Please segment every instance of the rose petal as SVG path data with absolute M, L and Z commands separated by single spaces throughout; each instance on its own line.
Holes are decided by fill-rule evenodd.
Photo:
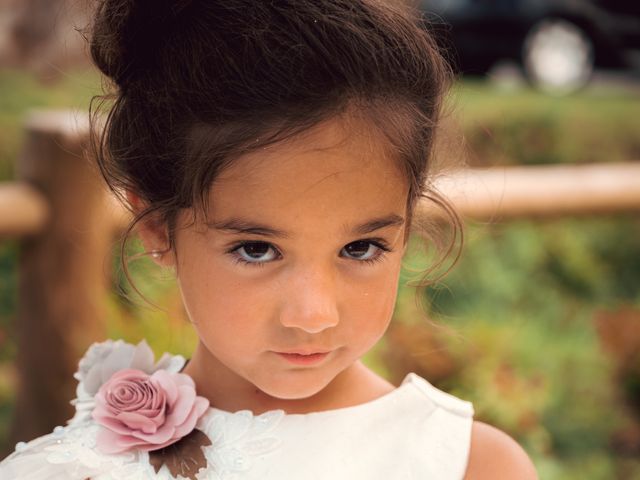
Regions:
M 146 451 L 152 449 L 161 448 L 153 444 L 137 438 L 130 435 L 122 435 L 117 440 L 117 444 L 119 447 L 121 452 L 127 451 L 135 449 Z M 164 442 L 165 445 L 169 444 L 174 443 L 174 441 Z
M 174 376 L 175 377 L 181 374 L 169 374 L 167 371 L 160 370 L 151 375 L 151 381 L 155 383 L 159 389 L 161 389 L 165 392 L 166 396 L 166 402 L 170 409 L 174 405 L 177 399 L 178 395 L 178 391 Z
M 207 398 L 199 396 L 197 397 L 196 398 L 194 407 L 198 412 L 198 417 L 200 417 L 208 410 L 210 406 L 210 402 Z
M 83 381 L 83 386 L 86 392 L 90 394 L 95 394 L 103 383 L 102 378 L 102 373 L 101 369 L 97 368 L 92 368 L 87 372 Z
M 131 429 L 140 430 L 144 433 L 152 434 L 156 432 L 158 428 L 158 424 L 150 419 L 144 416 L 134 412 L 123 412 L 116 416 L 116 420 L 121 421 L 123 424 Z
M 143 415 L 144 415 L 152 421 L 158 428 L 162 426 L 166 421 L 166 414 L 165 409 L 161 409 L 157 410 L 153 410 L 142 412 L 138 412 Z
M 98 433 L 96 437 L 96 445 L 101 452 L 107 454 L 115 454 L 123 452 L 136 446 L 140 441 L 127 435 L 122 435 L 103 428 Z
M 180 371 L 184 364 L 184 359 L 180 356 L 175 356 L 164 353 L 155 365 L 154 367 L 154 371 L 163 370 L 167 371 L 170 373 L 176 373 Z
M 119 371 L 128 370 L 128 368 L 131 364 L 131 359 L 133 358 L 134 350 L 133 345 L 127 344 L 123 344 L 120 348 L 114 349 L 107 356 L 97 367 L 99 367 L 101 379 L 101 383 L 103 384 L 111 378 L 114 373 L 118 373 Z
M 153 396 L 149 405 L 146 407 L 151 410 L 166 410 L 168 403 L 166 392 L 162 391 L 162 395 Z
M 179 386 L 189 386 L 195 389 L 195 383 L 193 379 L 188 375 L 183 373 L 177 373 L 179 374 L 175 374 L 176 384 Z
M 172 444 L 176 442 L 178 438 L 172 438 L 164 442 L 163 442 L 159 444 L 146 444 L 136 447 L 140 450 L 147 451 L 152 451 L 160 449 Z
M 107 401 L 102 392 L 98 392 L 94 398 L 96 405 L 95 409 L 100 409 L 109 414 L 114 415 L 119 412 L 111 406 Z
M 188 375 L 183 373 L 171 373 L 164 371 L 162 371 L 164 375 L 161 375 L 165 378 L 170 378 L 172 382 L 177 386 L 192 386 L 195 390 L 195 383 L 192 378 Z M 157 371 L 156 374 L 161 371 Z
M 174 435 L 175 431 L 175 426 L 165 422 L 163 425 L 158 428 L 156 432 L 148 434 L 140 431 L 132 431 L 131 436 L 145 441 L 149 443 L 158 444 L 166 442 L 172 439 L 176 439 L 178 438 Z
M 194 406 L 187 417 L 184 422 L 176 428 L 175 433 L 175 437 L 181 438 L 186 435 L 190 433 L 195 427 L 198 420 L 202 415 L 209 407 L 209 401 L 202 397 L 197 397 Z
M 120 370 L 115 372 L 114 372 L 108 380 L 107 384 L 108 383 L 124 381 L 142 381 L 146 380 L 150 378 L 150 376 L 141 370 L 129 368 L 124 368 Z
M 158 416 L 166 414 L 165 413 L 165 408 L 163 407 L 164 408 L 160 408 L 156 409 L 154 408 L 146 409 L 141 409 L 136 412 L 147 417 L 148 418 L 154 418 Z
M 132 359 L 129 367 L 138 369 L 150 374 L 154 371 L 154 356 L 153 352 L 145 340 L 141 340 L 135 348 Z
M 196 395 L 195 389 L 188 386 L 182 386 L 178 388 L 178 397 L 176 402 L 169 410 L 167 418 L 167 422 L 173 425 L 181 425 L 185 420 L 193 408 Z
M 163 367 L 157 366 L 156 369 L 162 368 L 170 373 L 177 373 L 182 371 L 187 362 L 183 356 L 179 355 L 176 355 L 171 357 L 167 366 Z
M 145 387 L 144 384 L 136 383 L 123 382 L 113 386 L 113 390 L 108 393 L 107 400 L 108 404 L 121 410 L 128 411 L 135 411 L 145 407 L 149 403 L 152 401 L 153 393 L 149 392 Z
M 171 373 L 161 370 L 149 375 L 143 371 L 135 368 L 125 368 L 114 373 L 100 388 L 95 397 L 96 406 L 91 414 L 96 422 L 102 426 L 100 437 L 103 451 L 120 452 L 135 448 L 148 451 L 158 449 L 173 443 L 189 433 L 195 428 L 198 420 L 210 405 L 207 399 L 197 396 L 193 380 L 187 375 L 179 373 Z M 148 347 L 143 344 L 139 346 L 139 364 L 149 357 L 145 352 Z

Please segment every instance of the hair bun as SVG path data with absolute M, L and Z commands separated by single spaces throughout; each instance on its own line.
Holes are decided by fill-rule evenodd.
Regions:
M 121 88 L 125 88 L 131 80 L 138 78 L 148 67 L 152 65 L 158 51 L 178 20 L 193 3 L 193 0 L 101 0 L 97 6 L 91 34 L 90 51 L 94 62 L 103 73 L 113 79 Z

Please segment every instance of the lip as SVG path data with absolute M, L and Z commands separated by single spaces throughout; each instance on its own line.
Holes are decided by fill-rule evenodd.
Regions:
M 322 354 L 329 353 L 332 351 L 325 349 L 319 348 L 315 348 L 301 348 L 293 350 L 280 351 L 276 351 L 276 353 L 285 354 L 305 355 Z
M 331 352 L 331 351 L 308 353 L 297 352 L 276 352 L 279 356 L 283 358 L 289 362 L 298 365 L 312 365 L 317 364 L 324 360 Z

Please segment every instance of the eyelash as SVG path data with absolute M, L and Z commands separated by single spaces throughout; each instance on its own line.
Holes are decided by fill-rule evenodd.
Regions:
M 230 255 L 234 258 L 236 264 L 241 264 L 249 266 L 263 267 L 274 260 L 263 262 L 249 262 L 238 255 L 237 250 L 245 246 L 253 244 L 266 244 L 276 252 L 280 258 L 281 257 L 280 253 L 274 246 L 267 242 L 257 241 L 242 241 L 232 246 L 226 253 Z M 386 253 L 392 252 L 392 250 L 385 240 L 379 238 L 367 239 L 357 240 L 346 245 L 349 245 L 353 243 L 364 242 L 371 244 L 380 249 L 381 252 L 374 256 L 373 258 L 360 260 L 352 259 L 359 263 L 363 264 L 372 265 L 383 259 Z

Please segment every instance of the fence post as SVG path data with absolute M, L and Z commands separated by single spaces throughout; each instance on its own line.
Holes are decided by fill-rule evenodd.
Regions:
M 50 220 L 42 232 L 22 239 L 20 249 L 16 332 L 18 341 L 17 369 L 18 377 L 17 402 L 11 433 L 12 441 L 27 440 L 51 431 L 54 426 L 64 423 L 74 413 L 69 401 L 74 397 L 76 383 L 73 377 L 80 354 L 91 342 L 104 337 L 104 304 L 113 235 L 112 225 L 107 221 L 108 197 L 97 172 L 83 153 L 88 141 L 88 126 L 85 114 L 66 112 L 35 112 L 26 120 L 26 141 L 16 169 L 18 178 L 31 184 L 42 192 L 49 202 Z

